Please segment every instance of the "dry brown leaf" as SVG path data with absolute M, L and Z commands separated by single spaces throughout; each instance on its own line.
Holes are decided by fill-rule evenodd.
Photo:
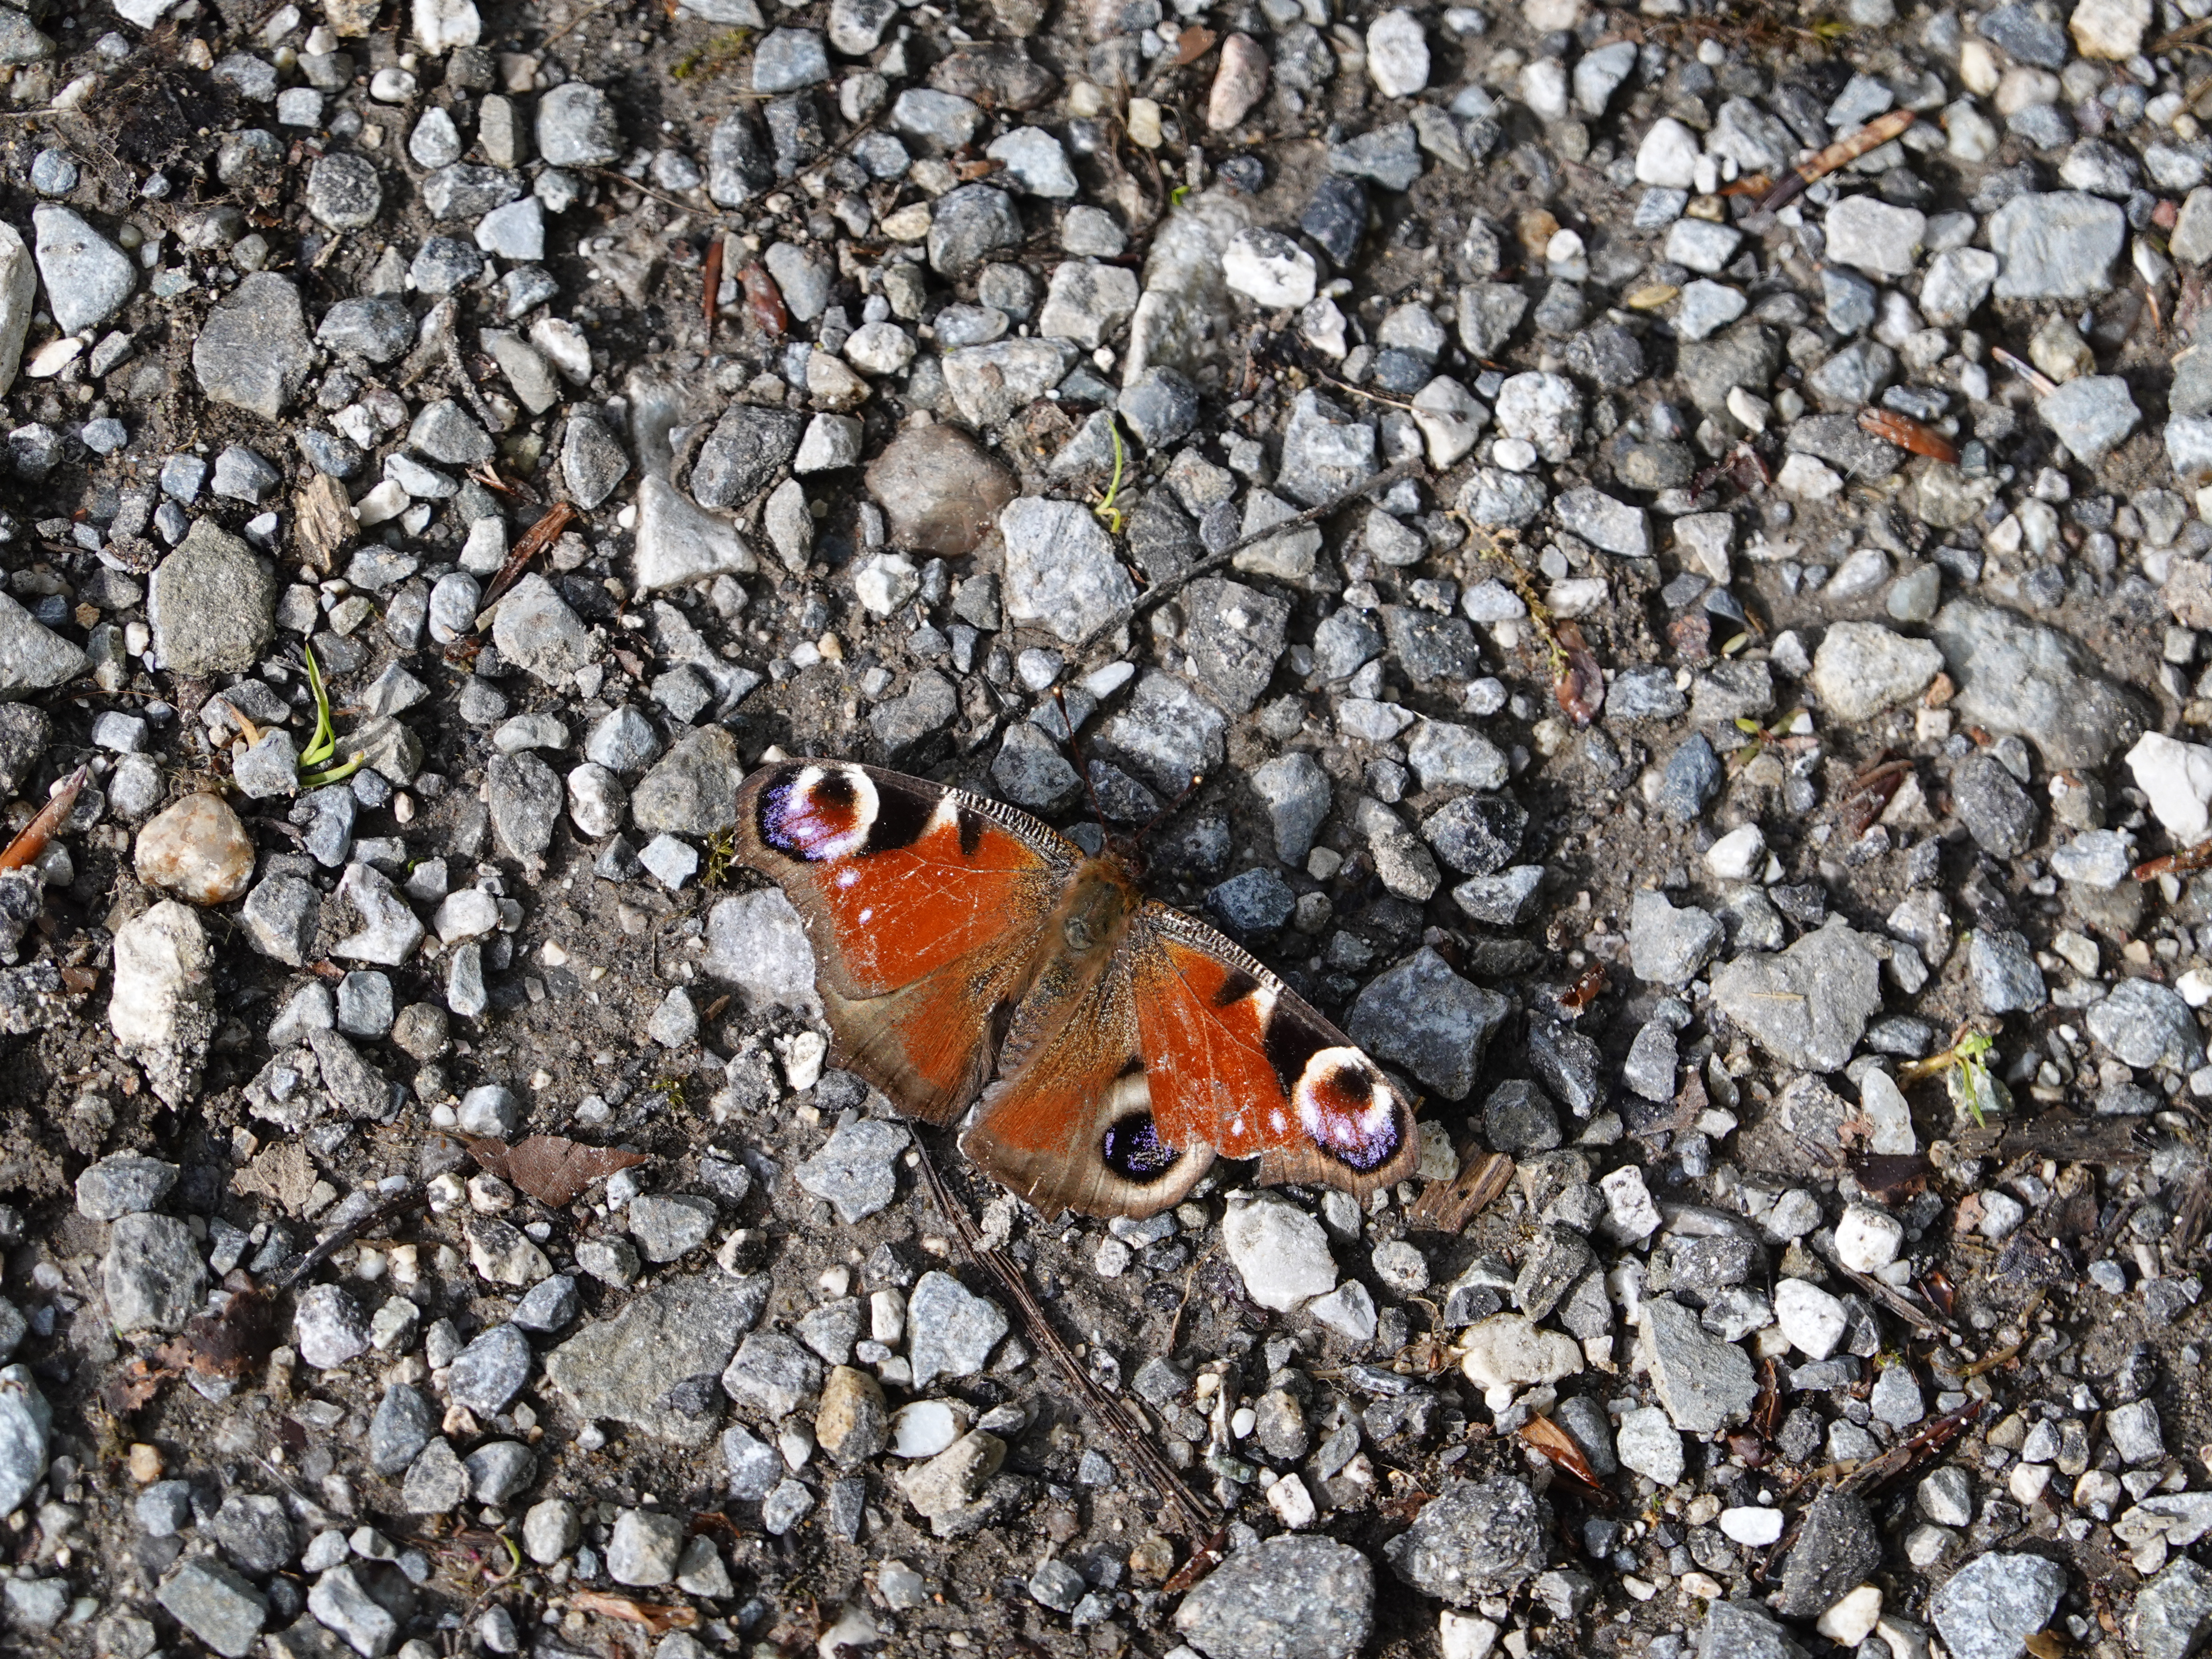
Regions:
M 645 1626 L 656 1637 L 673 1630 L 695 1628 L 700 1620 L 696 1609 L 689 1606 L 646 1603 L 617 1594 L 585 1589 L 570 1595 L 569 1605 L 574 1610 Z
M 1582 1450 L 1567 1433 L 1547 1417 L 1536 1414 L 1522 1425 L 1519 1431 L 1522 1437 L 1579 1484 L 1595 1494 L 1603 1495 L 1603 1489 Z
M 273 1347 L 276 1331 L 273 1307 L 269 1297 L 258 1289 L 235 1291 L 218 1313 L 197 1316 L 177 1338 L 156 1349 L 155 1356 L 173 1374 L 191 1370 L 212 1378 L 237 1381 L 266 1358 Z
M 81 766 L 15 837 L 0 853 L 0 871 L 22 868 L 34 862 L 46 850 L 52 837 L 73 809 L 88 775 L 88 766 Z
M 267 1197 L 289 1212 L 298 1215 L 308 1201 L 318 1177 L 314 1165 L 303 1146 L 288 1141 L 263 1152 L 233 1173 L 231 1182 L 233 1191 L 242 1195 L 258 1194 Z
M 153 1398 L 168 1371 L 151 1370 L 143 1357 L 136 1358 L 111 1376 L 102 1390 L 103 1403 L 111 1414 L 119 1417 L 126 1416 L 143 1407 Z
M 511 1146 L 495 1138 L 471 1139 L 467 1144 L 471 1157 L 488 1172 L 497 1175 L 535 1200 L 551 1207 L 562 1207 L 574 1201 L 595 1181 L 647 1161 L 644 1155 L 619 1149 L 592 1147 L 559 1135 L 533 1135 Z

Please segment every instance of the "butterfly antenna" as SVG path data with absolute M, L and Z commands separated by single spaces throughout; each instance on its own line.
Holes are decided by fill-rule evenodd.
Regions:
M 1068 709 L 1062 688 L 1056 684 L 1053 688 L 1053 696 L 1061 715 L 1065 740 L 1082 782 L 1085 796 L 1093 814 L 1103 831 L 1108 822 L 1098 800 L 1081 741 L 1077 732 L 1076 724 Z

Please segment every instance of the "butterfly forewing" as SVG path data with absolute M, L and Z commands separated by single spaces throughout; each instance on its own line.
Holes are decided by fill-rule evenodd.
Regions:
M 738 799 L 739 859 L 778 882 L 799 913 L 816 954 L 818 982 L 836 1042 L 838 1059 L 883 1089 L 904 1111 L 939 1122 L 958 1114 L 988 1074 L 994 1022 L 1024 994 L 1037 943 L 1077 854 L 1055 832 L 1000 805 L 919 780 L 842 762 L 793 761 L 759 769 L 742 787 Z

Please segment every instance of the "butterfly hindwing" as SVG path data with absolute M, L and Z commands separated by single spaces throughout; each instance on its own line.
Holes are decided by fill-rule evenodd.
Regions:
M 1067 1207 L 1089 1214 L 1147 1216 L 1174 1204 L 1188 1194 L 1213 1161 L 1213 1149 L 1201 1139 L 1172 1143 L 1159 1131 L 1151 1104 L 1151 1079 L 1140 1048 L 1133 979 L 1137 959 L 1125 948 L 1099 960 L 1066 953 L 1048 963 L 1016 1017 L 1001 1057 L 1001 1078 L 985 1091 L 961 1145 L 971 1158 L 1049 1217 Z
M 1163 905 L 1142 902 L 1126 935 L 1103 962 L 1063 953 L 1043 967 L 1016 1016 L 1000 1057 L 1000 1079 L 986 1091 L 962 1146 L 994 1176 L 1050 1214 L 1065 1206 L 1091 1213 L 1149 1215 L 1181 1200 L 1217 1157 L 1259 1159 L 1261 1182 L 1321 1182 L 1362 1194 L 1410 1175 L 1418 1158 L 1411 1111 L 1371 1060 L 1263 966 L 1212 929 Z
M 842 1062 L 877 1085 L 909 1114 L 940 1123 L 958 1114 L 988 1073 L 995 1030 L 1024 992 L 1038 941 L 1078 854 L 1051 830 L 1008 808 L 930 782 L 845 762 L 783 761 L 756 770 L 738 793 L 737 830 L 740 860 L 775 878 L 798 909 L 817 956 L 817 981 Z
M 1226 1158 L 1260 1158 L 1259 1181 L 1323 1182 L 1361 1194 L 1410 1176 L 1419 1158 L 1411 1109 L 1370 1058 L 1261 964 L 1212 928 L 1162 904 L 1146 904 L 1127 947 L 1137 957 L 1133 994 L 1155 1118 L 1164 1136 L 1176 1146 L 1202 1141 Z

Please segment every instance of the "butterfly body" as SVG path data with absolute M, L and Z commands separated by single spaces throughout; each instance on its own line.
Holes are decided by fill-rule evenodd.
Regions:
M 1001 804 L 925 781 L 848 763 L 796 759 L 761 768 L 738 793 L 738 857 L 781 884 L 807 927 L 837 1061 L 877 1085 L 906 1114 L 941 1125 L 968 1116 L 961 1146 L 992 1176 L 1048 1212 L 1148 1216 L 1186 1196 L 1217 1156 L 1260 1158 L 1259 1181 L 1324 1182 L 1362 1194 L 1409 1175 L 1419 1154 L 1409 1109 L 1372 1061 L 1254 958 L 1212 928 L 1146 896 L 1134 865 L 1115 852 L 1092 856 L 1045 824 Z

